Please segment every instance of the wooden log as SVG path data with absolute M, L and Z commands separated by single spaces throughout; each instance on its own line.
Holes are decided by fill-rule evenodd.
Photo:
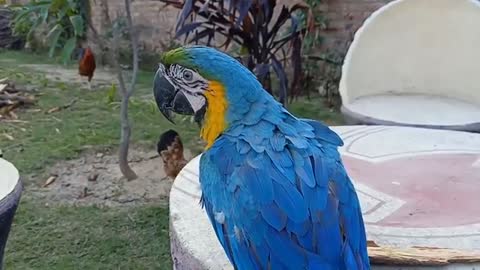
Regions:
M 17 101 L 21 102 L 21 103 L 30 105 L 35 103 L 35 99 L 31 97 L 27 96 L 13 95 L 4 94 L 0 94 L 0 100 L 4 100 Z
M 1 108 L 8 105 L 12 105 L 13 103 L 12 101 L 8 100 L 0 100 L 0 108 Z
M 403 249 L 390 247 L 373 246 L 369 246 L 368 251 L 371 263 L 379 265 L 399 265 L 432 266 L 436 266 L 447 265 L 453 263 L 480 263 L 480 253 L 467 251 L 429 247 L 415 247 Z

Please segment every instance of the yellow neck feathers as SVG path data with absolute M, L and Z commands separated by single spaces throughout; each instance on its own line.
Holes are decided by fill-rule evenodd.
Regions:
M 225 95 L 225 90 L 223 85 L 219 82 L 215 81 L 211 81 L 209 85 L 208 89 L 205 94 L 208 104 L 205 114 L 204 122 L 200 134 L 201 138 L 205 140 L 207 143 L 206 149 L 210 148 L 219 135 L 226 129 L 227 125 L 225 118 L 228 104 Z

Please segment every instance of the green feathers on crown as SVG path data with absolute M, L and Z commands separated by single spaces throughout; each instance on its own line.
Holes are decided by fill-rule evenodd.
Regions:
M 192 64 L 189 58 L 187 53 L 183 47 L 178 47 L 180 48 L 173 49 L 169 51 L 162 53 L 161 56 L 160 60 L 164 65 L 178 64 L 186 66 L 188 66 Z
M 197 55 L 190 50 L 197 48 L 203 48 L 199 46 L 190 46 L 188 47 L 179 47 L 165 52 L 161 54 L 160 61 L 162 64 L 167 65 L 178 64 L 185 67 L 196 70 L 198 72 L 203 76 L 208 79 L 212 79 L 211 73 L 207 70 L 201 69 L 199 65 L 196 62 L 194 58 Z

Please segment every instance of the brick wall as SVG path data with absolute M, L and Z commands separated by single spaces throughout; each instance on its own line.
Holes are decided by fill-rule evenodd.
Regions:
M 323 46 L 323 49 L 339 51 L 343 55 L 346 51 L 356 31 L 362 24 L 367 17 L 373 12 L 393 0 L 326 0 L 318 7 L 321 12 L 325 14 L 327 24 L 327 28 L 323 33 L 325 38 Z
M 140 0 L 132 1 L 132 13 L 137 30 L 140 34 L 140 45 L 145 51 L 158 52 L 165 48 L 174 37 L 174 28 L 178 11 L 172 7 L 166 6 L 158 1 Z M 105 19 L 107 15 L 104 11 L 106 10 L 103 1 L 97 1 L 90 0 L 91 10 L 91 15 L 92 23 L 100 33 L 104 33 L 105 29 Z M 113 21 L 119 14 L 123 15 L 124 9 L 124 1 L 118 0 L 106 0 L 106 7 L 108 10 L 108 15 Z
M 366 18 L 374 11 L 392 0 L 324 0 L 325 2 L 318 7 L 319 11 L 325 14 L 328 27 L 322 32 L 325 38 L 321 50 L 332 50 L 340 52 L 341 54 L 345 53 L 352 38 L 354 33 Z M 174 27 L 178 10 L 170 7 L 165 8 L 163 4 L 157 1 L 141 0 L 135 0 L 132 7 L 134 18 L 140 32 L 140 38 L 142 45 L 146 50 L 156 52 L 163 50 L 173 36 Z M 102 29 L 102 26 L 101 1 L 91 1 L 92 9 L 92 21 L 97 28 Z M 119 12 L 124 10 L 124 5 L 123 1 L 117 0 L 107 0 L 109 11 L 109 16 L 113 19 Z

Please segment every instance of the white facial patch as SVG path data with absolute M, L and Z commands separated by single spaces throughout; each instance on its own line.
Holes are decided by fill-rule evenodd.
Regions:
M 194 70 L 178 65 L 174 64 L 169 67 L 169 69 L 161 71 L 167 74 L 166 79 L 174 85 L 176 89 L 182 91 L 190 104 L 190 105 L 195 113 L 201 110 L 206 103 L 206 100 L 203 94 L 206 90 L 209 84 L 208 80 L 202 77 L 199 73 Z
M 205 99 L 203 96 L 199 95 L 192 95 L 192 94 L 188 92 L 184 92 L 185 96 L 189 102 L 194 112 L 198 112 L 204 105 L 205 103 Z

